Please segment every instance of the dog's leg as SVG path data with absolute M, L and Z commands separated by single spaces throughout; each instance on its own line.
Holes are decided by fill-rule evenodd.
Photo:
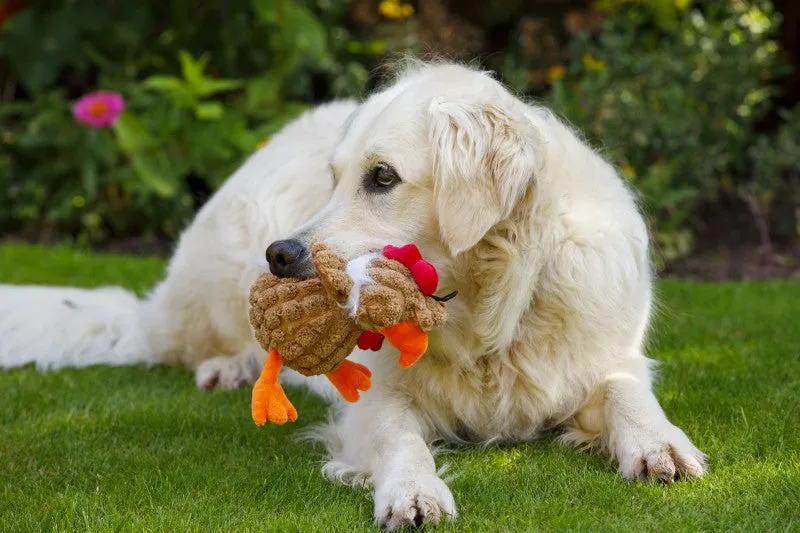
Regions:
M 443 520 L 456 517 L 455 503 L 449 487 L 438 477 L 433 456 L 423 437 L 423 430 L 415 415 L 412 407 L 402 400 L 382 397 L 383 391 L 369 391 L 361 401 L 348 407 L 336 428 L 337 437 L 332 460 L 322 470 L 327 477 L 354 481 L 366 479 L 374 485 L 374 519 L 384 529 L 392 530 L 408 525 L 420 525 L 427 522 L 436 524 Z
M 267 354 L 258 346 L 253 344 L 233 355 L 222 355 L 210 358 L 200 363 L 195 372 L 195 382 L 198 388 L 206 390 L 218 389 L 223 390 L 231 390 L 253 385 L 260 375 Z
M 625 479 L 658 480 L 669 483 L 681 476 L 700 477 L 706 472 L 705 456 L 692 443 L 682 430 L 668 420 L 652 391 L 648 371 L 640 372 L 622 371 L 609 375 L 603 384 L 595 391 L 587 405 L 582 408 L 570 423 L 564 438 L 569 442 L 602 445 L 618 463 L 620 472 Z
M 195 373 L 195 382 L 198 388 L 205 390 L 232 390 L 252 386 L 258 378 L 263 368 L 267 354 L 261 347 L 254 343 L 234 355 L 219 355 L 202 361 L 197 367 Z M 325 375 L 308 377 L 287 368 L 283 368 L 280 375 L 280 383 L 285 386 L 307 388 L 324 400 L 332 403 L 341 400 L 341 396 Z

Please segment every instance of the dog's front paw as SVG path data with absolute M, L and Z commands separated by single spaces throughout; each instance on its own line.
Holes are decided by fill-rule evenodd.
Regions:
M 618 444 L 617 451 L 617 457 L 620 471 L 624 478 L 631 480 L 649 481 L 656 480 L 666 483 L 670 483 L 682 477 L 700 478 L 707 470 L 704 454 L 694 446 L 685 434 L 678 427 L 672 426 L 663 435 L 657 436 L 651 435 L 645 436 L 641 435 L 627 440 L 627 442 Z
M 375 520 L 384 530 L 395 530 L 404 526 L 413 526 L 418 527 L 425 523 L 431 523 L 436 525 L 443 519 L 448 520 L 456 517 L 456 509 L 454 499 L 450 490 L 444 482 L 434 474 L 423 474 L 414 476 L 410 474 L 400 474 L 399 477 L 386 479 L 380 486 L 376 486 L 375 497 Z
M 218 356 L 205 361 L 198 366 L 195 375 L 195 381 L 198 388 L 205 390 L 232 390 L 253 385 L 258 376 L 244 358 L 240 356 Z

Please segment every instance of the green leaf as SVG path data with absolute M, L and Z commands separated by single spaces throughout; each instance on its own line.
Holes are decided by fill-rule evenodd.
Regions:
M 129 155 L 145 150 L 154 144 L 153 140 L 148 131 L 135 115 L 129 112 L 123 112 L 113 127 L 117 140 L 117 142 L 122 151 Z
M 285 34 L 293 40 L 293 44 L 300 50 L 307 54 L 316 61 L 320 61 L 328 57 L 327 41 L 327 36 L 325 28 L 315 16 L 307 9 L 297 6 L 290 5 L 286 8 L 286 21 L 284 30 Z
M 0 108 L 0 117 L 29 113 L 35 109 L 29 102 L 23 101 L 7 101 L 9 102 L 4 102 Z
M 202 97 L 207 97 L 219 93 L 241 88 L 244 84 L 244 82 L 240 80 L 228 79 L 218 79 L 204 78 L 193 90 L 196 95 Z
M 166 76 L 154 75 L 145 79 L 143 83 L 146 88 L 164 92 L 168 92 L 186 90 L 185 83 L 179 78 L 171 76 Z
M 245 92 L 245 98 L 247 109 L 252 113 L 264 113 L 279 105 L 281 98 L 281 84 L 279 79 L 270 73 L 248 80 Z
M 381 40 L 373 40 L 366 43 L 364 48 L 367 53 L 373 55 L 383 55 L 386 51 L 386 45 L 385 41 Z
M 180 86 L 169 80 L 158 80 L 158 85 L 173 91 L 186 93 L 192 101 L 190 105 L 194 106 L 196 99 L 240 88 L 243 86 L 243 81 L 234 79 L 213 79 L 205 75 L 204 71 L 209 61 L 209 55 L 205 54 L 195 61 L 187 51 L 180 51 L 179 56 L 184 81 L 179 80 Z M 182 94 L 182 100 L 189 100 Z
M 168 159 L 162 151 L 149 154 L 145 154 L 139 153 L 131 155 L 130 159 L 137 176 L 144 185 L 163 198 L 171 198 L 175 196 L 177 189 L 176 184 L 176 180 L 170 180 L 171 175 L 171 171 Z
M 91 202 L 95 200 L 97 196 L 98 182 L 98 171 L 96 162 L 90 159 L 85 159 L 81 165 L 81 184 L 88 200 Z
M 166 95 L 173 100 L 175 104 L 185 107 L 194 107 L 196 100 L 189 85 L 177 77 L 153 75 L 144 80 L 143 84 L 146 88 L 151 89 Z
M 204 72 L 209 60 L 208 54 L 203 54 L 196 62 L 188 51 L 182 50 L 179 53 L 179 58 L 182 74 L 190 91 L 195 92 L 197 87 L 201 86 L 205 78 Z
M 199 103 L 195 109 L 195 115 L 198 120 L 217 120 L 221 118 L 224 112 L 224 107 L 220 102 L 212 101 L 210 102 Z

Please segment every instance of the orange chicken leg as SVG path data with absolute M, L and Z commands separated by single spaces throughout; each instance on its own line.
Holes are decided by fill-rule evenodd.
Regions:
M 340 393 L 345 400 L 349 402 L 356 402 L 360 397 L 359 391 L 367 391 L 371 385 L 371 372 L 366 366 L 344 359 L 337 368 L 327 374 L 327 377 Z
M 270 351 L 261 374 L 254 386 L 252 394 L 251 411 L 252 417 L 255 423 L 260 426 L 264 425 L 267 420 L 276 424 L 283 424 L 289 421 L 297 420 L 297 411 L 288 399 L 278 381 L 278 377 L 283 361 L 275 349 Z

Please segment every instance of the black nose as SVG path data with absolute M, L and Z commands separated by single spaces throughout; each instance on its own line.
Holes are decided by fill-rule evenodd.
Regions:
M 306 248 L 300 241 L 293 239 L 274 241 L 266 250 L 266 257 L 271 273 L 281 278 L 294 277 L 301 277 L 303 266 L 302 264 L 306 258 Z

